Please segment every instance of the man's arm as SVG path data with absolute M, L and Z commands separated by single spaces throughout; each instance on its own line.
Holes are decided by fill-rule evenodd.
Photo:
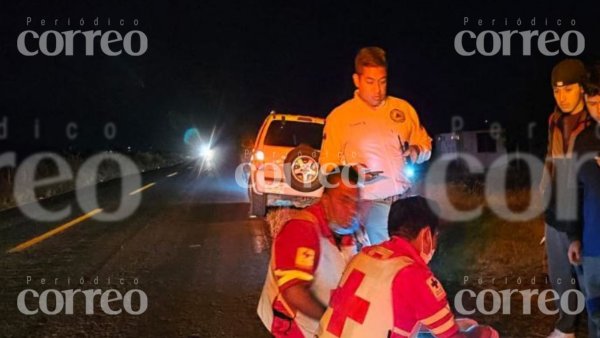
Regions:
M 567 229 L 567 235 L 570 242 L 570 245 L 568 249 L 568 254 L 569 262 L 574 265 L 578 265 L 581 264 L 582 248 L 583 216 L 583 190 L 586 188 L 580 180 L 579 172 L 574 172 L 573 166 L 571 166 L 572 171 L 569 179 L 571 184 L 567 184 L 569 189 L 577 189 L 577 202 L 575 206 L 577 209 L 576 216 L 577 214 L 577 219 L 568 223 L 570 224 Z M 571 162 L 572 164 L 575 160 L 573 158 Z M 574 184 L 571 182 L 573 181 L 577 182 Z
M 318 320 L 321 318 L 326 309 L 326 307 L 317 300 L 309 289 L 309 284 L 296 284 L 286 289 L 282 292 L 282 296 L 289 305 L 295 309 L 312 318 Z
M 539 192 L 543 195 L 550 184 L 551 180 L 551 172 L 553 171 L 552 152 L 552 124 L 553 114 L 551 114 L 548 121 L 548 132 L 547 149 L 546 154 L 544 158 L 544 169 L 542 174 L 542 178 L 540 181 Z
M 578 180 L 579 174 L 573 171 L 568 179 L 570 181 L 576 181 L 575 185 L 569 183 L 567 188 L 569 191 L 571 199 L 568 203 L 568 207 L 575 208 L 576 219 L 568 222 L 566 230 L 567 236 L 570 242 L 581 241 L 583 234 L 583 204 L 584 192 L 585 186 Z
M 311 222 L 293 219 L 286 223 L 274 241 L 273 253 L 274 257 L 273 273 L 278 287 L 282 297 L 290 306 L 292 311 L 298 310 L 310 316 L 317 314 L 322 306 L 315 300 L 309 289 L 314 279 L 314 275 L 319 259 L 319 239 L 315 227 Z
M 416 163 L 421 163 L 430 160 L 432 148 L 432 140 L 426 130 L 421 124 L 417 112 L 411 105 L 407 103 L 409 107 L 409 118 L 412 124 L 412 128 L 409 140 L 409 149 L 405 152 L 404 156 L 410 156 L 412 161 Z
M 394 279 L 393 286 L 393 305 L 395 317 L 394 321 L 397 328 L 404 332 L 411 332 L 416 323 L 415 320 L 426 327 L 434 336 L 444 338 L 455 337 L 459 330 L 446 298 L 446 293 L 441 284 L 428 269 L 415 265 L 411 265 L 400 271 Z
M 341 121 L 337 118 L 334 110 L 327 118 L 325 123 L 319 161 L 321 165 L 329 164 L 324 168 L 328 171 L 332 169 L 332 164 L 338 165 L 343 163 L 343 147 L 344 129 Z

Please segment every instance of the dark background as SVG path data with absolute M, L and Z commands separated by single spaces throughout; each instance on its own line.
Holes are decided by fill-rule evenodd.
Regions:
M 25 153 L 40 149 L 83 150 L 121 149 L 187 151 L 182 138 L 186 129 L 196 126 L 204 139 L 215 128 L 215 142 L 238 146 L 244 139 L 252 138 L 266 115 L 271 109 L 283 112 L 324 116 L 334 107 L 351 97 L 354 89 L 351 81 L 354 54 L 362 46 L 377 45 L 386 49 L 390 66 L 388 93 L 406 99 L 414 105 L 431 134 L 450 131 L 452 115 L 465 117 L 467 129 L 478 129 L 494 121 L 500 122 L 509 132 L 509 143 L 521 143 L 539 150 L 545 142 L 545 122 L 554 105 L 549 79 L 552 66 L 566 56 L 547 57 L 540 54 L 533 43 L 533 56 L 522 56 L 518 42 L 510 55 L 460 57 L 453 48 L 454 36 L 461 30 L 554 30 L 561 35 L 570 26 L 542 25 L 544 20 L 578 21 L 575 28 L 587 38 L 585 52 L 579 57 L 587 61 L 597 60 L 600 54 L 599 1 L 556 2 L 543 4 L 480 2 L 449 3 L 388 1 L 351 4 L 319 1 L 253 2 L 190 1 L 131 1 L 120 3 L 82 1 L 2 2 L 0 16 L 0 119 L 8 117 L 8 140 L 0 140 L 0 150 Z M 119 30 L 123 35 L 134 28 L 143 31 L 149 39 L 148 51 L 142 56 L 104 56 L 97 42 L 94 56 L 84 56 L 83 42 L 75 46 L 75 56 L 23 56 L 16 49 L 17 36 L 28 28 L 40 33 L 47 30 Z M 64 128 L 70 121 L 79 124 L 79 136 L 74 142 L 67 139 Z M 107 122 L 114 122 L 118 129 L 117 139 L 108 141 L 102 134 Z M 533 143 L 525 140 L 528 122 L 537 122 Z M 33 135 L 35 119 L 40 123 L 41 137 L 37 141 Z M 479 17 L 488 22 L 482 28 L 474 24 Z M 471 25 L 463 26 L 464 16 L 471 18 Z M 98 28 L 91 23 L 97 16 L 101 20 Z M 28 15 L 34 19 L 30 27 L 25 26 Z M 127 23 L 123 28 L 116 24 L 122 17 Z M 50 21 L 46 27 L 40 27 L 39 19 Z M 537 22 L 536 28 L 528 24 L 534 16 Z M 60 19 L 59 27 L 53 27 L 53 19 Z M 132 26 L 133 19 L 139 19 L 139 27 Z M 78 25 L 82 16 L 86 22 L 82 28 Z M 519 17 L 524 23 L 519 27 L 515 22 Z M 504 17 L 509 19 L 509 26 L 503 26 Z M 71 26 L 66 26 L 66 19 L 71 17 Z M 490 25 L 491 19 L 496 19 L 496 27 Z

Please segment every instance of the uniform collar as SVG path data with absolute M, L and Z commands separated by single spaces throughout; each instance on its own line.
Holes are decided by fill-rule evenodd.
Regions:
M 324 237 L 333 237 L 333 233 L 329 226 L 322 203 L 319 200 L 319 202 L 307 208 L 307 210 L 317 217 L 319 230 Z
M 385 243 L 386 247 L 387 246 L 395 252 L 397 256 L 406 256 L 412 259 L 416 263 L 421 265 L 428 266 L 421 257 L 420 253 L 416 249 L 409 241 L 401 237 L 397 236 L 391 236 L 390 240 Z
M 352 238 L 352 235 L 337 236 L 335 235 L 329 226 L 329 223 L 326 217 L 325 213 L 324 208 L 320 201 L 306 209 L 315 215 L 318 221 L 318 227 L 320 232 L 322 236 L 328 239 L 332 244 L 337 245 L 337 242 L 345 243 L 349 241 L 347 240 Z M 338 239 L 336 242 L 336 236 Z

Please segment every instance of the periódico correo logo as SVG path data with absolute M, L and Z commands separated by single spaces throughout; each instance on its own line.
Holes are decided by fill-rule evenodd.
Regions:
M 472 20 L 468 17 L 463 18 L 463 27 L 471 26 L 475 29 L 463 29 L 454 36 L 454 49 L 460 56 L 471 56 L 475 55 L 490 56 L 500 55 L 507 56 L 518 54 L 525 56 L 530 56 L 536 51 L 545 56 L 555 56 L 562 53 L 568 56 L 577 56 L 584 52 L 586 43 L 584 35 L 579 31 L 574 29 L 577 20 L 550 19 L 546 18 L 538 19 L 534 17 L 530 20 L 512 19 L 504 18 L 504 20 L 488 19 L 478 19 Z M 523 26 L 529 26 L 529 29 L 523 29 Z M 557 30 L 550 29 L 553 25 Z
M 88 316 L 94 314 L 95 305 L 99 303 L 101 311 L 109 315 L 120 315 L 123 311 L 131 315 L 141 315 L 148 309 L 148 298 L 144 291 L 137 289 L 130 290 L 123 295 L 119 290 L 113 289 L 106 290 L 96 289 L 80 290 L 82 289 L 70 289 L 66 290 L 48 289 L 40 293 L 32 289 L 25 289 L 19 293 L 17 301 L 17 307 L 22 314 L 29 315 L 37 314 L 39 310 L 46 315 L 55 315 L 63 313 L 69 315 L 74 314 L 74 301 L 79 293 L 85 300 L 85 312 Z M 30 300 L 36 300 L 34 306 L 28 307 L 28 297 Z
M 148 50 L 148 38 L 145 33 L 138 29 L 133 29 L 126 32 L 115 30 L 109 19 L 107 25 L 109 29 L 104 31 L 99 29 L 81 30 L 68 29 L 60 31 L 56 29 L 48 29 L 41 31 L 30 29 L 22 31 L 17 37 L 17 49 L 23 56 L 34 56 L 40 54 L 47 56 L 54 56 L 63 55 L 68 56 L 79 55 L 94 56 L 99 49 L 106 56 L 118 56 L 124 54 L 135 56 L 143 55 Z M 50 25 L 43 18 L 40 22 L 40 29 Z M 97 17 L 92 22 L 96 29 L 99 25 L 99 21 Z M 68 19 L 63 22 L 64 26 L 71 27 L 71 21 Z M 33 20 L 29 16 L 26 21 L 28 28 Z M 79 23 L 81 27 L 85 26 L 85 21 L 82 17 Z M 53 26 L 59 27 L 59 19 L 55 19 Z M 124 20 L 120 20 L 119 29 L 124 28 Z M 139 25 L 137 18 L 134 22 L 134 27 Z

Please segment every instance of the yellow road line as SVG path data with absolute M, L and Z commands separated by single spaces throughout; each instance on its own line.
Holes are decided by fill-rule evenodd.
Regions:
M 91 211 L 73 220 L 58 227 L 43 234 L 25 242 L 7 251 L 7 253 L 13 253 L 22 251 L 50 237 L 57 234 L 62 232 L 71 227 L 92 217 L 97 214 L 103 211 L 103 209 L 99 208 Z
M 178 174 L 178 172 L 174 172 L 170 174 L 165 177 L 172 177 Z
M 141 188 L 131 192 L 128 194 L 131 196 L 141 192 L 155 185 L 157 183 L 151 183 L 144 186 Z

